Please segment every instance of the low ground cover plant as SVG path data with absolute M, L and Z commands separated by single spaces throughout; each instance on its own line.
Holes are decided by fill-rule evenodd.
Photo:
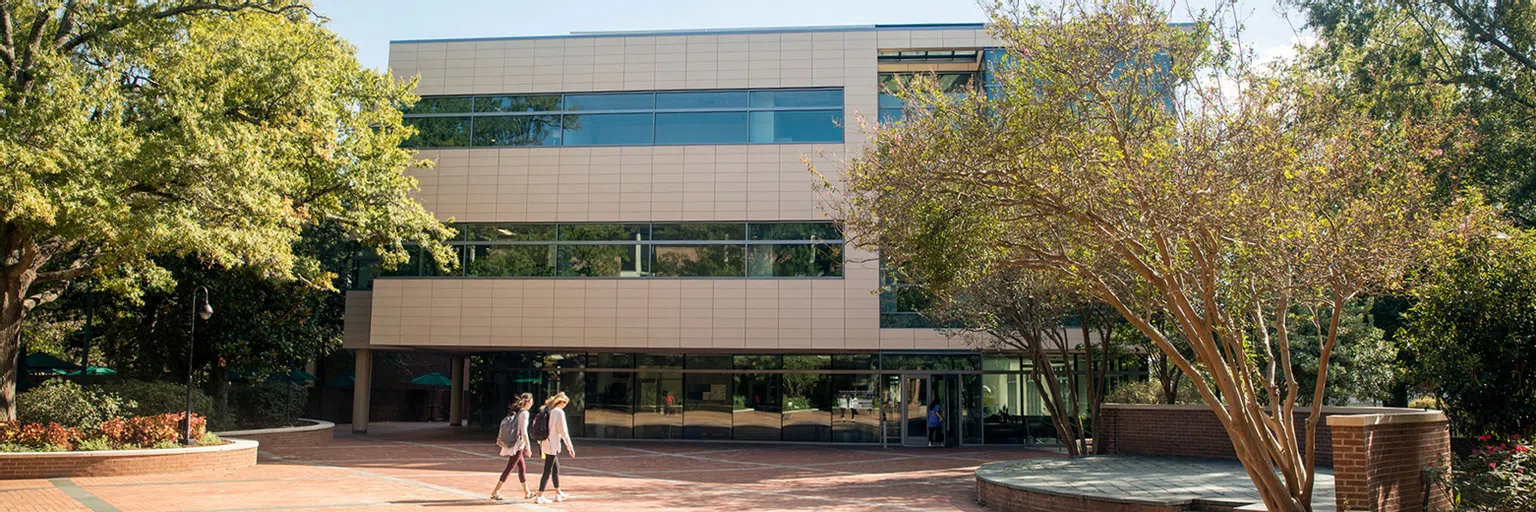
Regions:
M 184 413 L 108 419 L 91 428 L 63 426 L 57 423 L 25 423 L 17 421 L 0 422 L 0 452 L 98 450 L 159 448 L 176 448 L 182 433 L 182 421 Z M 195 413 L 192 417 L 192 435 L 202 445 L 222 443 L 220 439 L 206 431 L 206 419 Z

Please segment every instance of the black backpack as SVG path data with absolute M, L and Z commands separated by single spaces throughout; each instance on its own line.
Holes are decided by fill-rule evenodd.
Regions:
M 535 417 L 530 428 L 531 439 L 534 441 L 543 441 L 548 439 L 550 433 L 549 422 L 549 414 L 548 410 L 543 410 Z

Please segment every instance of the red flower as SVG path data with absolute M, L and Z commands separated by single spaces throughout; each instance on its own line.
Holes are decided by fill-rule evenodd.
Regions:
M 1494 463 L 1489 463 L 1490 468 L 1495 468 L 1498 466 Z
M 1486 434 L 1482 435 L 1477 438 L 1480 442 L 1486 442 L 1492 437 Z
M 1515 452 L 1523 452 L 1528 451 L 1531 449 L 1523 445 L 1517 445 L 1514 449 Z

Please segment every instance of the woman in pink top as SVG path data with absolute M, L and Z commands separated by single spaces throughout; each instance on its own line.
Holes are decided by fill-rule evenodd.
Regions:
M 567 420 L 563 409 L 570 400 L 563 391 L 547 399 L 543 409 L 548 417 L 548 436 L 539 442 L 544 461 L 543 472 L 540 483 L 538 496 L 535 502 L 542 504 L 563 501 L 568 498 L 567 494 L 560 490 L 558 456 L 563 448 L 573 459 L 576 455 L 571 440 Z M 556 496 L 553 501 L 544 496 L 546 486 L 552 479 Z

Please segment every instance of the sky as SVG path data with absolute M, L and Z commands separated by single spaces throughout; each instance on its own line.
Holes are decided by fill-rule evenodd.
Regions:
M 973 23 L 985 21 L 985 14 L 976 0 L 496 0 L 315 0 L 316 11 L 330 19 L 329 28 L 357 46 L 362 64 L 381 70 L 388 65 L 388 41 L 395 40 L 558 35 L 574 32 L 725 28 L 924 23 Z M 1293 41 L 1306 40 L 1299 17 L 1281 15 L 1274 0 L 1237 0 L 1237 9 L 1246 28 L 1244 40 L 1263 59 L 1287 55 Z M 1187 19 L 1186 8 L 1212 7 L 1216 0 L 1198 0 L 1173 6 L 1176 21 Z

